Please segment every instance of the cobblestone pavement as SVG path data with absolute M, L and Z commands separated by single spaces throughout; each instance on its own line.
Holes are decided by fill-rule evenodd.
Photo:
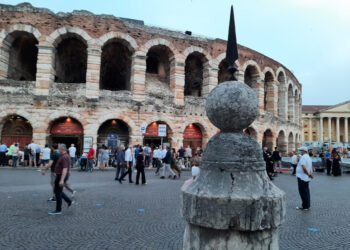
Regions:
M 189 178 L 189 173 L 184 173 L 180 180 L 162 180 L 154 176 L 153 171 L 147 171 L 147 186 L 137 186 L 124 181 L 122 185 L 114 181 L 114 172 L 110 171 L 89 173 L 73 172 L 70 181 L 72 185 L 77 191 L 77 204 L 68 209 L 64 203 L 62 215 L 53 216 L 46 213 L 54 209 L 54 204 L 46 201 L 50 195 L 49 176 L 42 176 L 39 172 L 31 170 L 24 170 L 0 169 L 0 249 L 127 249 L 181 249 L 184 223 L 180 215 L 180 188 L 184 181 Z M 295 178 L 286 172 L 278 176 L 274 182 L 287 193 L 287 219 L 281 230 L 280 249 L 350 249 L 350 175 L 345 175 L 339 178 L 328 177 L 323 174 L 317 174 L 311 185 L 312 210 L 306 212 L 295 210 L 296 205 L 300 205 Z

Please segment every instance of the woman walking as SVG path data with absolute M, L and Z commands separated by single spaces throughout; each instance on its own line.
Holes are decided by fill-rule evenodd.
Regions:
M 136 185 L 139 185 L 139 181 L 140 173 L 142 176 L 142 183 L 143 185 L 146 184 L 146 181 L 144 169 L 145 167 L 144 162 L 145 158 L 144 156 L 142 147 L 139 148 L 139 153 L 136 158 L 136 167 L 137 171 L 136 180 Z

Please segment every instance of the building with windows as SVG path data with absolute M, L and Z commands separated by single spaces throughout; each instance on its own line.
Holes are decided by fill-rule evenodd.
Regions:
M 307 141 L 334 142 L 349 142 L 349 134 L 348 127 L 349 129 L 350 107 L 350 101 L 349 101 L 332 106 L 324 106 L 306 105 L 302 106 L 303 130 L 303 141 Z
M 219 39 L 211 39 L 145 25 L 142 21 L 119 18 L 108 15 L 95 15 L 87 11 L 74 11 L 70 13 L 54 13 L 47 9 L 36 8 L 27 3 L 14 6 L 8 5 L 0 5 L 0 103 L 0 140 L 9 143 L 19 141 L 22 146 L 32 139 L 40 144 L 60 142 L 77 144 L 79 153 L 91 143 L 96 145 L 103 143 L 113 146 L 119 143 L 141 143 L 158 144 L 162 141 L 177 147 L 188 144 L 192 147 L 204 147 L 209 138 L 219 131 L 209 121 L 206 116 L 204 104 L 207 96 L 214 87 L 227 79 L 228 73 L 225 57 L 226 41 Z M 260 116 L 245 132 L 253 136 L 264 146 L 271 148 L 278 145 L 282 152 L 294 150 L 301 141 L 301 85 L 291 71 L 276 61 L 258 52 L 239 45 L 239 54 L 237 78 L 254 89 L 258 97 L 260 109 Z M 160 124 L 166 127 L 166 134 L 160 138 L 158 132 Z

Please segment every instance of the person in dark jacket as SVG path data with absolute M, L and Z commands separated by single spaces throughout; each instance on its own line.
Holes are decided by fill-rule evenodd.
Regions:
M 126 164 L 125 159 L 125 152 L 124 154 L 125 146 L 123 145 L 121 145 L 118 149 L 116 153 L 116 161 L 117 167 L 115 179 L 116 181 L 119 180 L 120 177 L 124 175 L 125 168 Z
M 281 162 L 281 157 L 280 152 L 279 152 L 277 147 L 275 147 L 275 151 L 273 151 L 272 155 L 272 159 L 274 168 L 274 172 L 277 172 L 277 168 L 279 168 L 279 173 L 282 173 Z
M 340 163 L 341 159 L 339 154 L 337 153 L 336 153 L 332 155 L 333 160 L 332 167 L 332 174 L 335 176 L 340 176 L 342 175 L 341 170 Z
M 271 158 L 272 156 L 271 152 L 269 151 L 267 147 L 264 147 L 263 150 L 263 157 L 266 164 L 266 170 L 268 175 L 271 181 L 272 180 L 274 179 L 272 177 L 273 173 L 273 162 Z
M 136 168 L 137 172 L 136 177 L 136 185 L 139 185 L 139 178 L 141 173 L 142 179 L 142 185 L 147 184 L 146 181 L 144 169 L 145 167 L 144 161 L 145 163 L 145 158 L 144 156 L 142 147 L 139 147 L 139 151 L 137 156 L 136 159 Z
M 162 176 L 159 178 L 164 179 L 166 174 L 167 170 L 170 172 L 173 177 L 173 179 L 177 179 L 175 178 L 177 177 L 175 173 L 171 168 L 171 164 L 172 160 L 170 147 L 168 145 L 166 148 L 167 151 L 165 156 L 163 160 L 164 164 Z

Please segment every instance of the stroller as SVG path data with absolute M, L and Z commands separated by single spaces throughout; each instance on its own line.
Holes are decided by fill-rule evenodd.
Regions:
M 87 171 L 87 158 L 85 157 L 81 157 L 79 160 L 80 166 L 80 170 L 83 171 Z

